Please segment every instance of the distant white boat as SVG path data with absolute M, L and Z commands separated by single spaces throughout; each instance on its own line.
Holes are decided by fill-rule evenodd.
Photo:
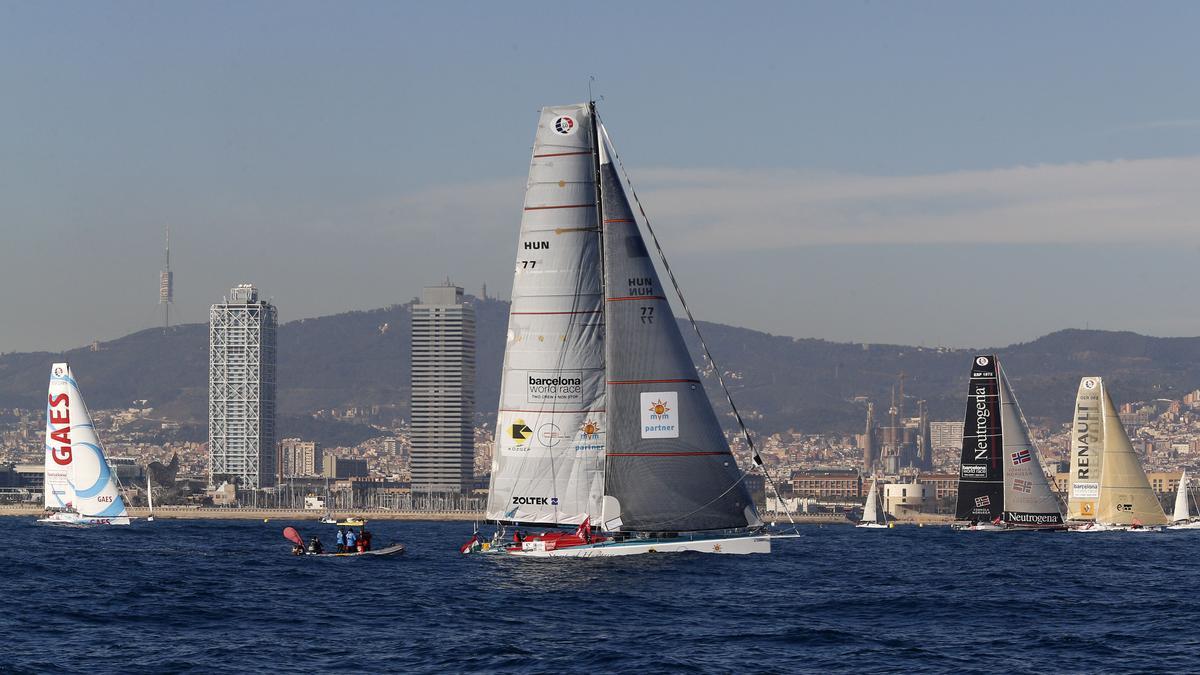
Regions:
M 1181 476 L 1177 489 L 1177 491 L 1172 519 L 1172 524 L 1167 527 L 1167 529 L 1200 529 L 1200 519 L 1192 519 L 1189 512 L 1188 489 L 1188 478 L 1185 470 Z
M 878 480 L 873 480 L 871 489 L 864 505 L 864 511 L 862 520 L 855 526 L 859 528 L 884 529 L 888 527 L 883 510 L 879 507 L 878 484 Z
M 147 488 L 148 510 L 148 514 L 146 520 L 148 522 L 154 522 L 153 507 L 153 497 L 150 473 L 147 471 Z
M 48 394 L 45 451 L 44 503 L 48 513 L 37 522 L 74 525 L 128 525 L 130 521 L 125 502 L 120 493 L 119 485 L 98 438 L 90 415 L 68 363 L 55 363 L 52 368 Z

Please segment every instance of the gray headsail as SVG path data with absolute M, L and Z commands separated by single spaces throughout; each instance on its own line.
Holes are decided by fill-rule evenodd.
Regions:
M 589 517 L 598 522 L 604 482 L 605 438 L 608 426 L 605 409 L 604 318 L 595 177 L 596 169 L 592 115 L 587 104 L 542 109 L 535 139 L 518 245 L 487 512 L 488 519 L 545 524 L 577 524 Z
M 759 522 L 740 472 L 686 346 L 616 170 L 606 132 L 598 126 L 603 224 L 603 253 L 606 300 L 607 406 L 609 423 L 605 499 L 605 522 L 612 522 L 614 510 L 620 513 L 621 529 L 688 531 L 745 527 Z
M 1003 455 L 1002 462 L 1006 463 L 1004 474 L 1004 521 L 1018 525 L 1043 527 L 1063 525 L 1063 519 L 1059 500 L 1051 490 L 1045 475 L 1038 450 L 1031 440 L 1027 423 L 1005 373 L 997 359 L 995 368 L 999 376 L 1000 406 L 1003 435 L 1002 441 Z

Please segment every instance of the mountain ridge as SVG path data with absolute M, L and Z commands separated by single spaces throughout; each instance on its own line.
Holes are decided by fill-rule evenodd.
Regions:
M 698 324 L 727 378 L 736 401 L 756 431 L 853 432 L 861 429 L 866 407 L 853 399 L 868 396 L 886 407 L 899 374 L 905 373 L 906 414 L 915 414 L 915 399 L 927 399 L 932 419 L 960 419 L 971 354 L 998 353 L 1029 418 L 1068 422 L 1079 377 L 1096 374 L 1107 378 L 1118 402 L 1179 395 L 1200 385 L 1200 338 L 1158 338 L 1125 331 L 1060 330 L 1025 343 L 981 350 L 835 342 L 813 338 L 796 338 L 710 322 Z M 411 302 L 372 310 L 358 310 L 280 324 L 277 339 L 278 404 L 281 420 L 336 408 L 382 405 L 407 416 Z M 167 329 L 146 329 L 100 344 L 97 352 L 85 347 L 61 353 L 33 352 L 0 354 L 0 407 L 33 408 L 44 395 L 49 364 L 64 357 L 70 361 L 92 408 L 126 407 L 134 400 L 147 399 L 161 416 L 195 424 L 205 423 L 207 403 L 207 324 L 184 324 Z M 472 297 L 477 323 L 477 410 L 485 419 L 495 412 L 508 316 L 508 302 Z M 719 414 L 728 410 L 710 372 L 704 378 Z M 683 324 L 683 333 L 697 363 L 701 363 L 695 332 Z

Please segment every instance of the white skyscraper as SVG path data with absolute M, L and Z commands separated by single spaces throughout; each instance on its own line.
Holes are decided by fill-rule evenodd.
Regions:
M 243 284 L 232 289 L 226 302 L 212 305 L 210 311 L 209 424 L 210 481 L 236 477 L 241 487 L 254 489 L 274 486 L 276 473 L 275 415 L 276 409 L 276 307 L 260 299 L 253 285 Z
M 424 288 L 421 300 L 412 310 L 411 365 L 411 477 L 413 492 L 467 493 L 473 484 L 474 446 L 473 426 L 475 355 L 475 320 L 473 307 L 464 301 L 462 288 L 448 285 Z

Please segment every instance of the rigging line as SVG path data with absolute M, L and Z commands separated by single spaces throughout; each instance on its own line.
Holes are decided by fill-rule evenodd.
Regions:
M 770 485 L 776 497 L 776 507 L 783 503 L 785 514 L 794 528 L 796 523 L 788 506 L 782 499 L 775 481 L 767 469 L 733 400 L 720 369 L 713 358 L 689 307 L 652 226 L 629 175 L 615 148 L 610 146 L 607 150 L 611 151 L 623 175 L 657 251 L 659 257 L 692 327 L 699 341 L 705 357 L 712 366 L 721 388 L 729 404 L 744 438 L 752 454 L 753 461 L 759 468 Z M 594 122 L 599 122 L 598 114 L 594 113 Z

